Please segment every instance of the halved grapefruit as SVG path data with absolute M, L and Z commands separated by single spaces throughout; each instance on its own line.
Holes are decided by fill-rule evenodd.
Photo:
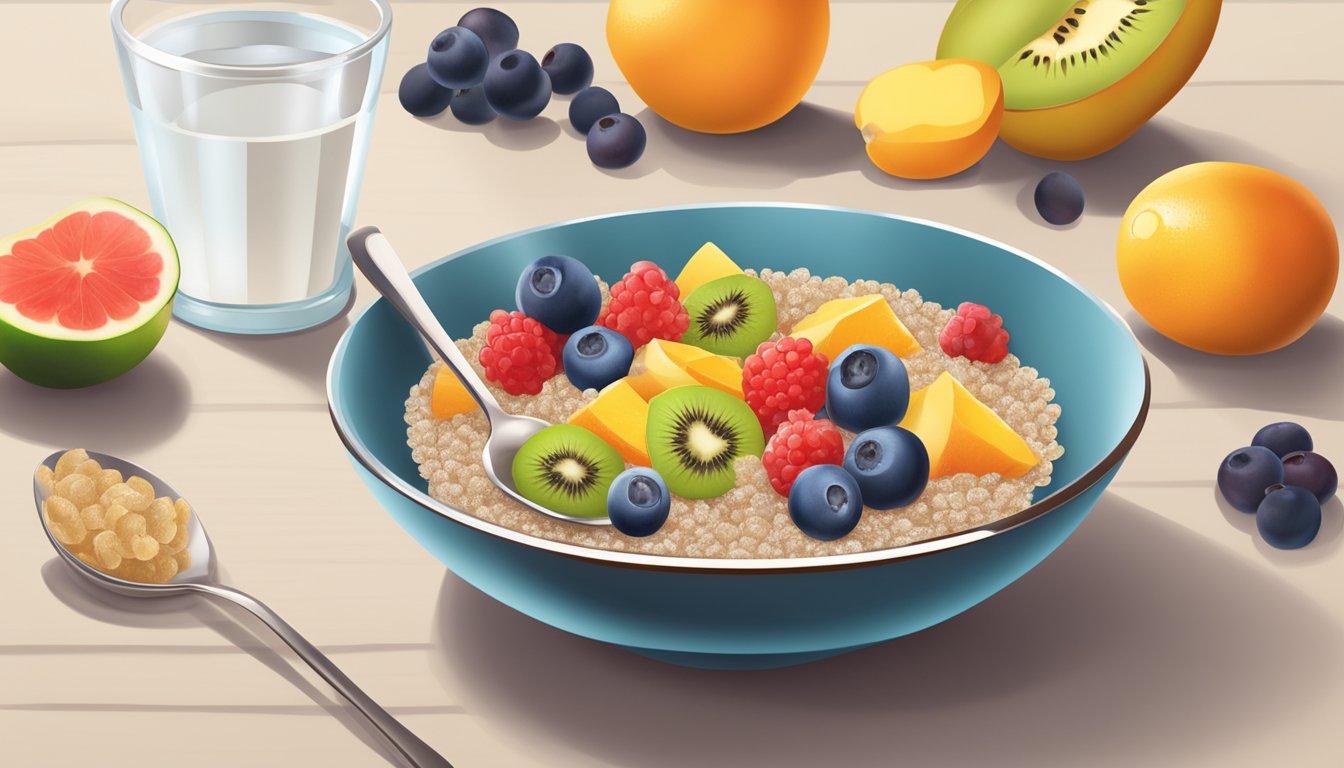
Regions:
M 142 362 L 159 342 L 168 324 L 180 273 L 176 247 L 166 230 L 148 214 L 115 199 L 97 198 L 80 202 L 50 220 L 0 240 L 0 362 L 21 378 L 44 387 L 65 388 L 89 386 L 120 376 Z

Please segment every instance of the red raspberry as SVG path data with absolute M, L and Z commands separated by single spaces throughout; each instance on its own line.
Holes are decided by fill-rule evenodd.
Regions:
M 649 261 L 641 261 L 634 264 L 622 280 L 610 287 L 611 299 L 606 309 L 598 319 L 597 324 L 614 330 L 627 337 L 636 349 L 656 338 L 678 342 L 689 326 L 689 315 L 679 299 L 680 290 L 661 268 Z
M 822 464 L 840 465 L 844 457 L 843 439 L 840 430 L 829 420 L 815 418 L 813 412 L 805 410 L 795 410 L 787 413 L 787 420 L 782 423 L 765 448 L 762 460 L 772 487 L 782 496 L 787 497 L 798 475 L 809 467 Z
M 526 316 L 519 311 L 509 312 L 496 310 L 490 314 L 490 325 L 486 337 L 486 344 L 479 352 L 479 362 L 485 369 L 487 379 L 498 384 L 508 393 L 514 395 L 535 395 L 541 391 L 543 383 L 558 372 L 561 346 L 557 345 L 558 336 L 535 319 Z
M 1003 320 L 1000 315 L 992 313 L 986 306 L 969 302 L 964 302 L 959 305 L 957 312 L 940 334 L 939 340 L 942 350 L 950 357 L 962 356 L 970 360 L 988 363 L 997 363 L 1004 359 L 1008 352 L 1009 333 L 1002 328 Z
M 787 419 L 791 410 L 801 409 L 813 414 L 824 405 L 828 360 L 824 354 L 814 353 L 810 340 L 785 337 L 778 341 L 762 343 L 754 354 L 747 357 L 743 367 L 743 388 L 745 399 L 760 421 L 766 435 L 773 434 L 776 428 Z

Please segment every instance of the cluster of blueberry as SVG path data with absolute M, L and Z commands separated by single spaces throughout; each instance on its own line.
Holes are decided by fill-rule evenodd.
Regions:
M 633 164 L 643 153 L 647 140 L 643 126 L 634 117 L 621 113 L 616 98 L 603 88 L 591 87 L 595 67 L 586 49 L 574 43 L 561 43 L 548 50 L 540 62 L 529 52 L 518 49 L 519 29 L 511 17 L 493 8 L 476 8 L 463 15 L 457 25 L 439 33 L 430 44 L 426 60 L 407 71 L 399 86 L 399 99 L 404 109 L 416 117 L 433 117 L 449 108 L 456 119 L 470 125 L 483 125 L 499 117 L 520 122 L 538 117 L 553 95 L 575 95 L 568 112 L 575 129 L 587 136 L 587 152 L 595 166 L 618 169 Z
M 1336 494 L 1338 479 L 1337 471 L 1326 458 L 1314 452 L 1312 437 L 1303 426 L 1291 422 L 1278 422 L 1264 427 L 1257 432 L 1250 446 L 1232 451 L 1220 465 L 1217 476 L 1218 490 L 1231 505 L 1242 512 L 1255 514 L 1258 531 L 1267 543 L 1279 549 L 1296 549 L 1306 546 L 1317 536 L 1322 520 L 1321 506 Z

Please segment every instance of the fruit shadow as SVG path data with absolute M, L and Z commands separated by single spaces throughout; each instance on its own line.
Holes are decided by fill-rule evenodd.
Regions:
M 458 120 L 448 110 L 432 118 L 418 118 L 421 122 L 444 131 L 480 134 L 494 146 L 513 151 L 533 151 L 549 145 L 561 136 L 562 128 L 556 121 L 548 117 L 540 116 L 528 121 L 517 121 L 497 118 L 483 125 L 468 125 Z
M 1344 380 L 1344 320 L 1329 314 L 1322 316 L 1307 333 L 1287 347 L 1260 355 L 1230 356 L 1208 354 L 1180 345 L 1157 332 L 1130 309 L 1124 314 L 1140 343 L 1167 367 L 1197 402 L 1181 404 L 1190 407 L 1234 407 L 1281 411 L 1307 417 L 1337 420 L 1344 419 L 1344 398 L 1340 394 L 1338 381 Z
M 317 327 L 285 334 L 263 335 L 240 335 L 223 333 L 182 324 L 183 329 L 201 338 L 240 355 L 250 358 L 303 384 L 314 394 L 325 395 L 325 377 L 328 364 L 335 346 L 349 325 L 348 308 L 341 315 Z
M 199 711 L 218 714 L 331 715 L 355 736 L 393 765 L 401 764 L 363 717 L 319 680 L 310 680 L 300 669 L 303 663 L 264 624 L 247 612 L 228 603 L 215 603 L 202 596 L 190 595 L 148 599 L 117 595 L 88 584 L 58 557 L 45 562 L 40 571 L 44 584 L 59 602 L 84 617 L 111 625 L 143 629 L 177 629 L 205 627 L 225 641 L 228 645 L 83 645 L 70 646 L 70 653 L 193 655 L 202 656 L 201 664 L 209 663 L 209 656 L 243 651 L 288 682 L 315 705 L 199 705 Z M 170 713 L 194 709 L 190 704 L 135 701 L 102 705 L 71 704 L 63 708 L 72 710 L 93 709 L 97 711 Z M 405 708 L 388 707 L 393 714 L 452 714 L 462 712 L 460 707 L 447 705 Z M 40 651 L 45 654 L 62 653 L 60 646 L 45 646 Z M 392 650 L 381 646 L 364 646 L 350 650 Z
M 1215 503 L 1225 519 L 1237 529 L 1246 534 L 1259 554 L 1276 566 L 1291 567 L 1324 561 L 1334 557 L 1344 543 L 1344 505 L 1339 496 L 1335 496 L 1322 506 L 1322 517 L 1321 526 L 1315 539 L 1306 546 L 1295 550 L 1283 550 L 1272 547 L 1259 535 L 1254 514 L 1244 513 L 1229 504 L 1215 486 L 1212 492 Z
M 736 134 L 704 134 L 680 128 L 664 120 L 647 108 L 635 115 L 648 132 L 648 146 L 644 156 L 633 166 L 612 175 L 645 176 L 661 168 L 679 180 L 702 186 L 772 189 L 784 187 L 800 179 L 820 177 L 870 166 L 864 152 L 862 138 L 854 127 L 852 115 L 839 110 L 804 102 L 776 122 L 752 131 Z
M 1296 167 L 1264 149 L 1226 134 L 1194 128 L 1175 120 L 1158 116 L 1148 123 L 1121 145 L 1097 157 L 1076 161 L 1058 161 L 1034 157 L 1017 151 L 1002 141 L 996 142 L 987 155 L 977 166 L 981 183 L 1000 185 L 1026 185 L 1031 192 L 1040 178 L 1050 171 L 1061 170 L 1077 178 L 1085 193 L 1085 216 L 1090 212 L 1108 215 L 1121 215 L 1140 191 L 1158 177 L 1178 167 L 1202 161 L 1232 161 L 1264 166 L 1293 177 L 1310 187 L 1325 188 L 1325 181 L 1312 181 L 1314 174 L 1307 169 Z M 1041 219 L 1029 194 L 1025 206 L 1019 193 L 1018 207 L 1042 227 L 1057 229 Z
M 436 672 L 454 695 L 473 701 L 473 710 L 496 723 L 517 724 L 540 743 L 561 743 L 586 753 L 593 763 L 646 766 L 729 765 L 745 768 L 839 765 L 910 765 L 1004 765 L 1016 765 L 1181 764 L 1179 756 L 1236 738 L 1249 710 L 1256 713 L 1258 732 L 1267 732 L 1321 706 L 1344 672 L 1341 630 L 1318 607 L 1272 575 L 1148 510 L 1107 493 L 1077 533 L 1040 566 L 981 605 L 932 629 L 861 651 L 800 667 L 747 673 L 713 672 L 673 667 L 550 628 L 496 602 L 448 574 L 441 589 L 435 624 Z M 1294 653 L 1265 655 L 1290 637 Z
M 175 434 L 185 421 L 191 406 L 191 385 L 181 369 L 163 352 L 154 352 L 141 364 L 117 379 L 87 388 L 64 390 L 48 389 L 31 384 L 4 370 L 0 370 L 0 433 L 26 441 L 58 448 L 84 447 L 117 455 L 130 455 L 160 444 Z M 33 456 L 34 464 L 42 457 Z

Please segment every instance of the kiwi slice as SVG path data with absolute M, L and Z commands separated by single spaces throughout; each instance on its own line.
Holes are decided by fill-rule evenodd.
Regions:
M 713 280 L 694 290 L 685 301 L 691 324 L 680 341 L 720 355 L 744 357 L 755 352 L 759 344 L 767 339 L 777 328 L 776 307 L 772 290 L 763 280 L 744 274 L 739 274 Z
M 764 436 L 758 419 L 744 401 L 718 389 L 702 386 L 683 386 L 668 390 L 650 400 L 646 438 L 652 466 L 663 478 L 673 493 L 686 498 L 701 499 L 717 497 L 731 489 L 736 483 L 734 460 L 746 455 L 761 455 L 764 449 Z
M 1180 18 L 1190 0 L 990 0 L 983 2 L 961 0 L 951 14 L 938 48 L 938 58 L 975 58 L 998 68 L 1003 81 L 1006 110 L 1042 109 L 1082 100 L 1121 80 L 1148 59 L 1167 37 Z
M 514 457 L 512 471 L 515 486 L 520 495 L 536 504 L 567 515 L 585 517 L 601 517 L 607 515 L 607 496 L 610 485 L 625 468 L 624 460 L 616 450 L 589 430 L 571 424 L 559 424 L 542 429 L 527 440 Z

